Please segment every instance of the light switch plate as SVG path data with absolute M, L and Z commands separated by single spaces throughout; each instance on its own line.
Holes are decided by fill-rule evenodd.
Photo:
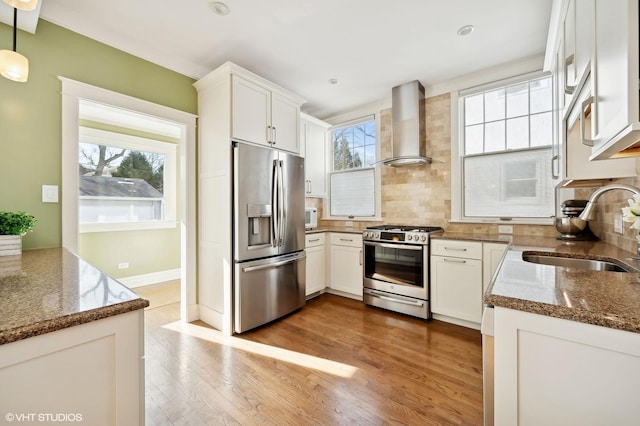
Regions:
M 623 223 L 622 216 L 621 214 L 617 214 L 615 215 L 614 216 L 614 233 L 623 234 Z
M 59 203 L 58 192 L 58 185 L 42 185 L 42 203 Z

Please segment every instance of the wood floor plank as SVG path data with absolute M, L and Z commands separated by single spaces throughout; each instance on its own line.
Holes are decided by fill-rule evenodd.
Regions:
M 436 321 L 426 321 L 366 306 L 355 300 L 324 294 L 310 301 L 299 311 L 280 320 L 230 339 L 203 325 L 188 325 L 212 333 L 213 339 L 200 338 L 165 327 L 179 319 L 179 304 L 156 307 L 145 312 L 146 344 L 147 424 L 330 425 L 482 425 L 482 382 L 481 337 L 478 331 Z

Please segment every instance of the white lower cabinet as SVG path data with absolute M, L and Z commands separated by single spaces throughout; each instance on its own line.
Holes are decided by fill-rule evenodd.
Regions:
M 363 282 L 362 261 L 362 236 L 359 234 L 341 233 L 330 233 L 330 290 L 336 290 L 346 296 L 356 298 L 362 301 L 362 286 Z
M 435 319 L 446 321 L 473 328 L 480 329 L 483 307 L 483 295 L 507 248 L 507 243 L 485 243 L 474 241 L 435 239 L 431 241 L 430 276 L 431 282 L 430 297 L 431 309 Z
M 640 334 L 503 308 L 495 307 L 494 358 L 495 426 L 528 425 L 614 425 L 618 426 L 637 425 L 640 418 L 640 405 L 637 401 L 637 393 L 640 382 Z
M 305 239 L 306 263 L 306 296 L 324 290 L 326 286 L 325 237 L 325 233 L 315 233 L 313 234 L 307 234 Z
M 503 258 L 508 247 L 507 243 L 483 243 L 483 294 L 488 288 L 495 273 Z
M 139 310 L 110 317 L 1 345 L 0 352 L 0 409 L 4 414 L 13 413 L 24 415 L 33 412 L 31 422 L 98 425 L 143 425 L 145 420 L 144 363 L 144 310 Z

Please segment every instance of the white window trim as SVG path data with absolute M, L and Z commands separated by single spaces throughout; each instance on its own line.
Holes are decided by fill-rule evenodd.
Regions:
M 461 95 L 472 93 L 512 84 L 532 79 L 546 75 L 544 71 L 536 71 L 476 86 L 472 88 L 450 92 L 451 106 L 451 214 L 450 223 L 476 223 L 499 224 L 550 225 L 554 224 L 554 218 L 512 218 L 506 219 L 467 217 L 463 216 L 463 197 L 464 193 L 463 158 L 459 152 L 464 152 L 463 141 L 460 136 L 463 132 L 463 121 L 461 117 L 462 112 L 461 103 L 463 99 Z
M 340 121 L 333 124 L 327 131 L 329 134 L 330 143 L 328 143 L 327 170 L 330 170 L 327 175 L 328 193 L 327 197 L 323 199 L 322 220 L 331 221 L 351 221 L 360 222 L 364 221 L 369 222 L 378 221 L 382 221 L 381 188 L 381 178 L 380 163 L 376 164 L 374 173 L 375 185 L 374 195 L 375 197 L 375 212 L 373 216 L 331 216 L 330 188 L 330 176 L 333 172 L 333 140 L 332 133 L 333 129 L 352 125 L 369 120 L 374 119 L 376 124 L 376 159 L 379 161 L 381 153 L 380 129 L 381 131 L 380 119 L 381 107 L 374 110 L 358 110 L 348 114 L 342 115 Z
M 80 233 L 158 229 L 175 228 L 177 224 L 176 220 L 177 158 L 176 160 L 177 145 L 172 143 L 164 142 L 151 139 L 80 126 L 79 131 L 80 141 L 117 148 L 139 151 L 159 153 L 165 155 L 164 174 L 164 182 L 172 183 L 164 186 L 164 219 L 157 221 L 123 222 L 95 223 L 79 223 L 78 228 Z

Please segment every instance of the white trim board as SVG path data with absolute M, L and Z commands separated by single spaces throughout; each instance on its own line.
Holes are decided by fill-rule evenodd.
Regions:
M 167 270 L 133 276 L 118 278 L 117 281 L 130 288 L 134 288 L 174 280 L 180 280 L 181 276 L 181 269 L 177 269 Z

